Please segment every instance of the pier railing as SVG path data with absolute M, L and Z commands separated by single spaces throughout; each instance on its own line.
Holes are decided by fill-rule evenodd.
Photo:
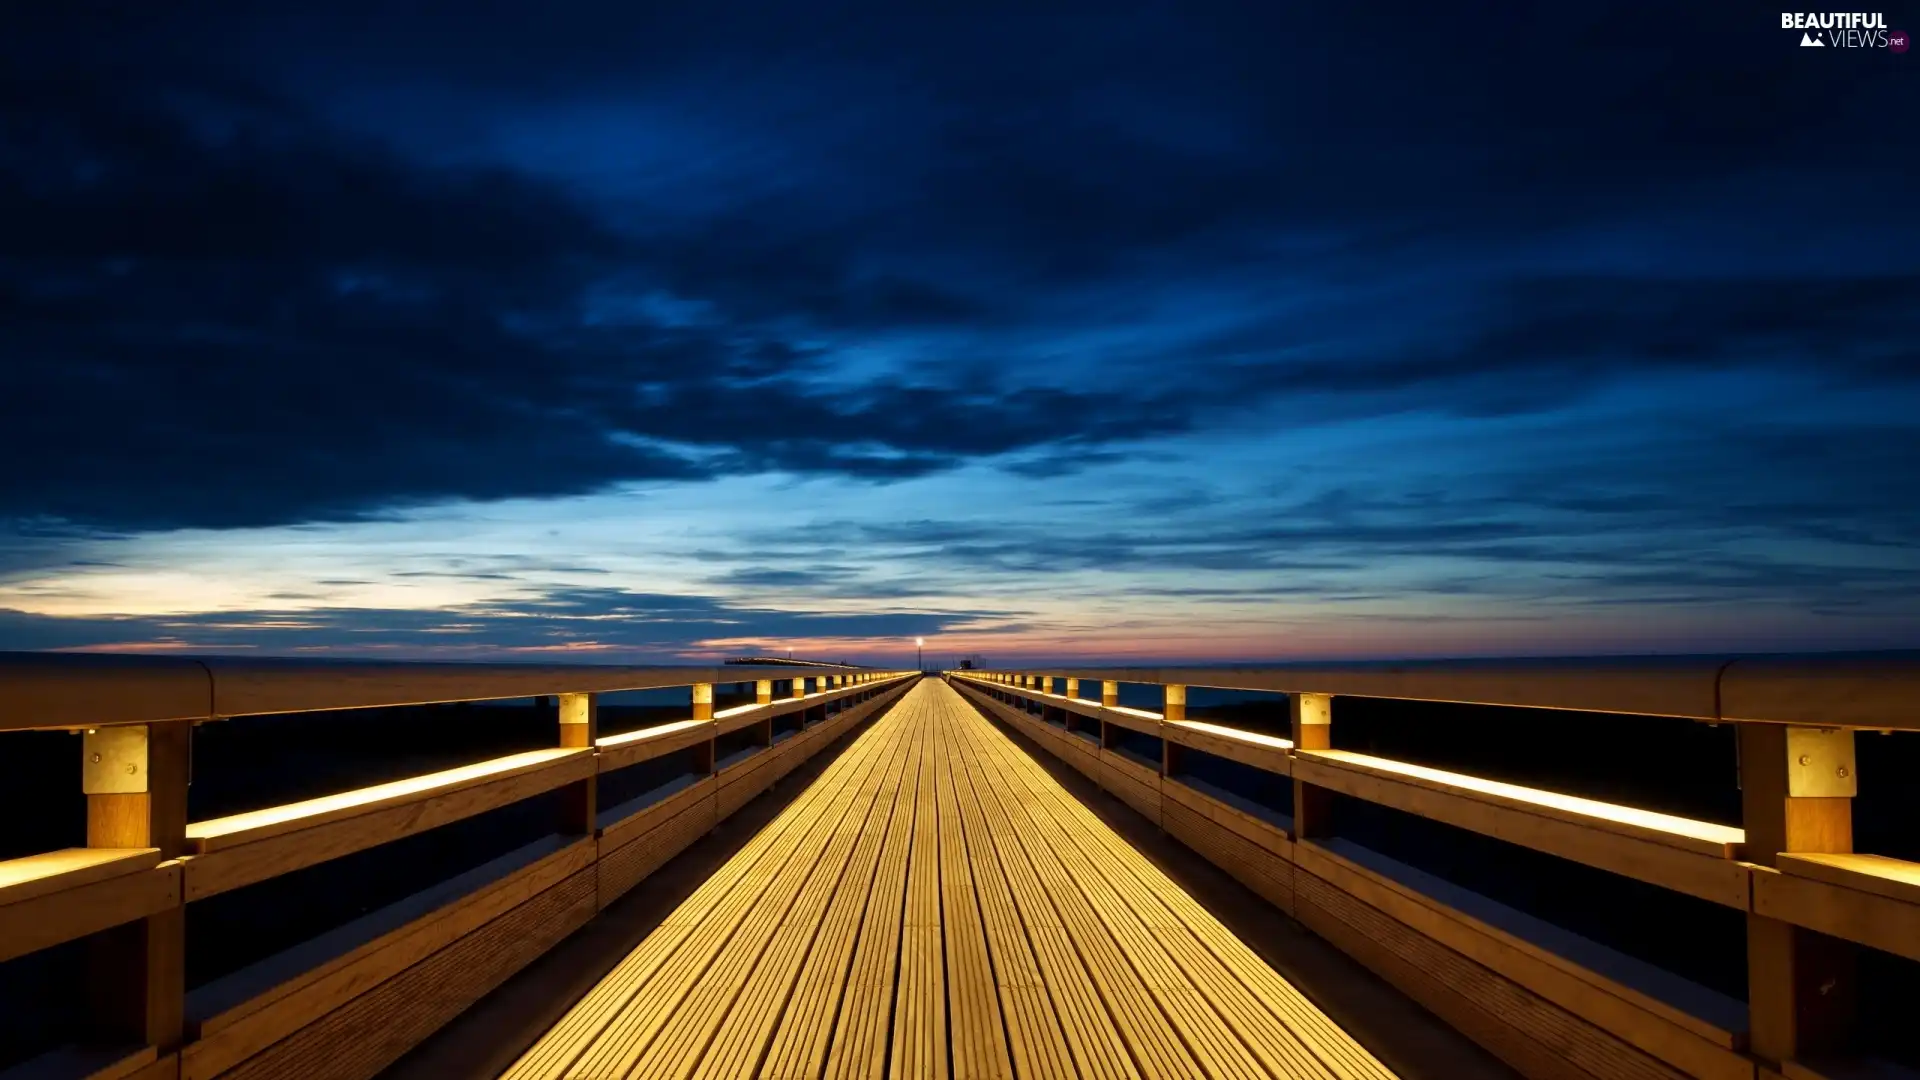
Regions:
M 86 808 L 86 846 L 0 861 L 0 963 L 76 941 L 85 942 L 90 1036 L 19 1067 L 23 1076 L 110 1078 L 372 1076 L 825 745 L 889 704 L 913 682 L 909 673 L 846 667 L 619 667 L 574 665 L 350 663 L 0 654 L 0 755 L 11 731 L 74 730 Z M 188 819 L 194 727 L 240 717 L 530 697 L 557 698 L 558 738 L 554 746 L 210 820 Z M 187 907 L 193 903 L 554 792 L 561 807 L 552 835 L 205 985 L 186 987 Z M 609 736 L 599 733 L 600 694 L 676 687 L 690 691 L 685 718 Z M 687 750 L 689 775 L 615 806 L 599 805 L 599 780 L 609 774 Z M 751 682 L 755 701 L 715 712 L 714 686 Z M 715 759 L 720 738 L 731 751 Z
M 1501 661 L 1180 668 L 1039 668 L 945 673 L 953 685 L 1310 928 L 1370 967 L 1530 1077 L 1697 1077 L 1703 1080 L 1812 1080 L 1858 1075 L 1853 1043 L 1857 947 L 1920 961 L 1920 863 L 1853 851 L 1852 806 L 1859 787 L 1854 731 L 1920 731 L 1920 654 L 1842 656 Z M 1334 748 L 1335 700 L 1343 696 L 1672 717 L 1736 725 L 1742 822 L 1733 827 Z M 1745 916 L 1748 1000 L 1710 990 L 1341 838 L 1335 826 L 1335 798 L 1361 800 L 1710 902 Z M 1187 718 L 1190 687 L 1286 693 L 1291 727 L 1285 737 Z M 1291 788 L 1291 806 L 1264 805 L 1194 778 L 1184 759 L 1220 757 L 1264 772 L 1274 789 Z M 1593 745 L 1658 753 L 1631 730 L 1630 716 Z M 1159 710 L 1121 706 L 1121 684 L 1158 686 Z

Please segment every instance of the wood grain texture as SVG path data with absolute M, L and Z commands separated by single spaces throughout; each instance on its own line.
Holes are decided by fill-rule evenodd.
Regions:
M 603 773 L 667 755 L 712 739 L 715 735 L 724 732 L 712 721 L 686 720 L 601 738 L 596 741 L 599 771 Z
M 1168 802 L 1179 802 L 1189 811 L 1210 820 L 1215 826 L 1233 834 L 1237 838 L 1253 844 L 1288 862 L 1293 858 L 1294 840 L 1276 824 L 1262 819 L 1210 796 L 1179 780 L 1170 778 L 1162 782 L 1163 805 Z
M 590 774 L 593 770 L 579 765 L 592 757 L 585 747 L 529 751 L 436 772 L 292 803 L 191 823 L 185 831 L 196 855 L 251 844 L 365 816 L 383 810 L 409 806 L 506 781 L 557 772 L 565 773 L 542 788 L 529 784 L 530 790 L 546 790 Z
M 1295 755 L 1295 780 L 1448 824 L 1742 910 L 1748 907 L 1749 885 L 1745 864 L 1666 842 L 1640 838 L 1604 823 L 1585 823 L 1391 777 L 1364 773 L 1306 755 Z
M 1471 920 L 1437 915 L 1433 907 L 1320 856 L 1305 900 L 1295 895 L 1297 881 L 1311 876 L 1293 867 L 1296 847 L 1288 835 L 1270 823 L 1173 780 L 1161 780 L 1160 819 L 1165 830 L 1289 914 L 1293 914 L 1378 971 L 1528 1076 L 1566 1080 L 1687 1075 L 1708 1080 L 1751 1080 L 1754 1065 L 1735 1049 L 1744 1033 L 1719 1028 L 1616 985 L 1574 964 L 1555 964 L 1486 928 L 1467 930 Z M 987 704 L 1056 755 L 1067 753 L 1062 739 L 1045 737 L 1023 713 Z M 1387 928 L 1387 915 L 1353 895 L 1362 894 L 1390 908 L 1400 901 L 1394 928 Z M 1531 979 L 1530 987 L 1495 970 L 1495 965 Z M 1168 740 L 1189 745 L 1170 725 Z M 1559 999 L 1536 992 L 1536 987 L 1556 991 Z M 1489 1012 L 1490 1000 L 1504 1007 Z
M 177 860 L 137 871 L 0 906 L 0 962 L 167 911 L 181 903 L 181 865 Z
M 689 686 L 698 683 L 722 683 L 776 677 L 789 669 L 751 666 L 713 667 L 623 667 L 606 665 L 421 663 L 417 662 L 263 660 L 212 657 L 203 661 L 213 674 L 213 715 L 225 717 L 588 693 Z
M 1174 837 L 1281 910 L 1291 915 L 1294 909 L 1293 870 L 1291 862 L 1220 827 L 1217 822 L 1196 812 L 1182 800 L 1169 797 L 1162 800 L 1162 827 Z
M 604 909 L 713 828 L 718 820 L 716 795 L 708 788 L 642 834 L 632 835 L 612 850 L 603 846 L 599 862 L 598 907 Z
M 1820 656 L 1802 657 L 1743 657 L 1728 664 L 1720 680 L 1720 711 L 1725 720 L 1749 719 L 1820 727 L 1837 726 L 1920 731 L 1920 657 L 1908 653 L 1873 657 Z
M 1758 868 L 1753 871 L 1753 910 L 1755 914 L 1920 961 L 1920 906 L 1870 891 L 1848 888 L 1830 881 Z
M 195 660 L 156 657 L 0 652 L 0 731 L 40 728 L 71 728 L 207 718 L 212 715 L 212 682 L 207 668 Z
M 0 862 L 0 907 L 149 869 L 163 861 L 159 849 L 150 847 L 118 848 L 87 847 L 64 849 Z
M 209 849 L 186 860 L 186 899 L 195 900 L 331 860 L 495 809 L 594 775 L 594 760 L 587 750 L 554 751 L 540 764 L 468 786 L 395 803 L 383 799 L 368 811 L 337 817 L 330 811 L 324 823 L 287 832 L 278 821 L 266 829 L 264 838 L 254 840 L 250 831 L 218 834 L 198 841 Z
M 705 776 L 691 781 L 686 787 L 639 810 L 603 824 L 599 834 L 600 851 L 603 858 L 630 840 L 639 837 L 694 803 L 711 800 L 718 791 L 717 777 Z M 618 813 L 626 804 L 607 808 L 606 814 Z
M 1420 934 L 1686 1074 L 1706 1080 L 1751 1080 L 1753 1063 L 1737 1051 L 1744 1043 L 1744 1010 L 1739 1010 L 1740 1027 L 1721 1026 L 1626 984 L 1615 981 L 1492 924 L 1481 921 L 1344 857 L 1320 843 L 1303 842 L 1295 849 L 1300 870 L 1348 894 Z M 1731 1013 L 1740 1003 L 1728 1001 L 1726 1011 Z
M 301 970 L 249 998 L 196 1017 L 197 1037 L 182 1052 L 183 1080 L 209 1080 L 403 974 L 406 970 L 572 877 L 592 869 L 594 850 L 591 839 L 581 838 L 556 849 L 541 845 L 542 857 L 331 958 Z
M 1870 893 L 1909 904 L 1920 905 L 1920 863 L 1881 856 L 1850 853 L 1784 853 L 1776 857 L 1776 868 L 1784 873 Z
M 1391 1080 L 1388 1073 L 1133 849 L 1061 790 L 1051 777 L 941 683 L 928 681 L 913 690 L 656 929 L 506 1074 L 510 1080 L 619 1077 L 802 1080 L 865 1078 L 1248 1078 Z
M 1164 684 L 1288 693 L 1306 693 L 1711 719 L 1716 718 L 1716 686 L 1728 656 L 1703 657 L 1397 661 L 1216 667 L 1056 668 L 1043 673 L 1086 680 Z M 1882 674 L 1882 681 L 1920 680 L 1920 656 L 1905 661 L 1904 674 Z
M 1237 730 L 1200 721 L 1188 720 L 1165 725 L 1161 736 L 1170 742 L 1240 762 L 1277 775 L 1286 776 L 1291 774 L 1291 741 Z
M 430 956 L 221 1075 L 224 1080 L 367 1080 L 490 990 L 580 926 L 596 911 L 594 871 L 589 867 Z
M 1095 775 L 1099 785 L 1157 826 L 1160 821 L 1162 800 L 1157 781 L 1150 785 L 1141 779 L 1142 770 L 1137 764 L 1102 751 L 1099 756 Z
M 1302 922 L 1343 949 L 1525 1075 L 1538 1080 L 1677 1080 L 1684 1075 L 1547 1001 L 1410 928 L 1303 869 L 1296 874 L 1296 913 Z
M 1844 1052 L 1852 1041 L 1858 991 L 1857 955 L 1850 936 L 1808 929 L 1806 920 L 1874 932 L 1874 922 L 1859 920 L 1859 906 L 1846 889 L 1820 891 L 1798 886 L 1783 886 L 1773 869 L 1783 853 L 1851 853 L 1853 843 L 1851 798 L 1792 796 L 1793 750 L 1790 730 L 1782 725 L 1745 723 L 1737 727 L 1743 821 L 1751 841 L 1748 854 L 1752 861 L 1752 911 L 1747 920 L 1747 974 L 1751 1018 L 1750 1046 L 1755 1057 L 1764 1062 L 1779 1063 Z M 1773 913 L 1793 908 L 1801 918 L 1777 919 Z

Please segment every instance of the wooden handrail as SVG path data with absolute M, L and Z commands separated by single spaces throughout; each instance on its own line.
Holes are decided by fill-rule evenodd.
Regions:
M 1853 762 L 1850 729 L 1912 730 L 1920 726 L 1920 653 L 1799 657 L 1689 658 L 1654 661 L 1543 661 L 1225 668 L 962 670 L 945 674 L 980 703 L 1286 910 L 1365 960 L 1391 922 L 1357 933 L 1346 921 L 1356 905 L 1400 924 L 1391 970 L 1423 948 L 1442 969 L 1463 955 L 1639 1050 L 1697 1077 L 1772 1075 L 1811 1075 L 1800 1064 L 1802 1053 L 1833 1054 L 1824 1030 L 1781 1022 L 1782 1002 L 1802 993 L 1826 994 L 1835 975 L 1798 983 L 1780 978 L 1781 967 L 1832 945 L 1778 944 L 1807 931 L 1920 960 L 1920 863 L 1849 851 Z M 1748 828 L 1705 822 L 1365 754 L 1329 749 L 1330 694 L 1675 716 L 1739 723 Z M 1750 981 L 1757 996 L 1751 1033 L 1744 1006 L 1348 842 L 1301 818 L 1317 792 L 1357 798 L 1734 908 L 1748 917 Z M 1187 686 L 1293 693 L 1293 740 L 1184 718 Z M 1180 747 L 1214 754 L 1293 781 L 1294 815 L 1253 803 L 1174 770 Z M 1166 715 L 1051 693 L 1047 683 L 1062 678 L 1165 685 Z M 1108 738 L 1111 724 L 1159 736 L 1165 749 L 1157 776 Z M 1099 721 L 1101 738 L 1082 741 L 1031 714 L 1031 704 Z M 1769 818 L 1790 802 L 1800 821 L 1784 832 Z M 1424 991 L 1436 1012 L 1448 1009 L 1445 984 Z M 1567 1052 L 1556 1034 L 1541 1043 L 1549 1057 Z M 1626 684 L 1641 677 L 1655 684 L 1637 692 Z
M 442 985 L 451 978 L 472 998 L 490 988 L 485 971 L 525 963 L 826 743 L 902 694 L 918 673 L 818 666 L 810 674 L 861 677 L 795 697 L 725 711 L 731 726 L 762 728 L 764 752 L 724 777 L 714 771 L 711 684 L 756 681 L 769 670 L 737 666 L 656 668 L 531 665 L 386 664 L 0 654 L 0 729 L 87 728 L 90 842 L 95 845 L 0 861 L 0 961 L 91 936 L 128 963 L 119 996 L 143 1005 L 147 1045 L 120 1048 L 125 1025 L 114 1019 L 112 1038 L 83 1052 L 59 1050 L 31 1066 L 61 1070 L 98 1059 L 122 1070 L 165 1065 L 169 1076 L 206 1077 L 288 1045 L 287 1036 L 358 1009 L 381 1013 L 395 998 L 430 1001 L 439 1019 L 402 1038 L 421 1039 L 458 1007 Z M 158 791 L 185 791 L 187 722 L 245 715 L 551 695 L 563 695 L 561 745 L 211 820 L 161 819 Z M 556 834 L 196 991 L 189 1006 L 183 994 L 184 906 L 193 900 L 253 884 L 558 789 L 586 814 L 563 815 Z M 594 814 L 598 775 L 700 745 L 689 767 L 702 777 L 658 801 L 639 799 Z M 597 738 L 595 693 L 693 685 L 692 718 Z M 94 804 L 102 800 L 160 846 L 113 846 L 92 829 Z M 841 708 L 797 737 L 772 746 L 772 717 L 833 704 Z M 465 948 L 489 959 L 473 970 L 431 971 L 426 959 Z M 139 959 L 151 939 L 164 967 Z M 355 1039 L 353 1030 L 329 1027 L 325 1039 Z M 138 938 L 109 932 L 143 925 Z
M 504 699 L 578 693 L 603 693 L 792 678 L 796 667 L 679 667 L 549 664 L 429 663 L 311 660 L 267 660 L 226 657 L 168 657 L 0 652 L 0 730 L 55 729 Z M 877 674 L 869 668 L 823 666 L 806 669 L 822 675 Z
M 1050 667 L 969 670 L 951 673 L 958 676 L 1019 675 L 1237 690 L 1318 694 L 1688 718 L 1920 731 L 1920 650 L 1873 653 L 1437 660 L 1300 664 L 1086 668 Z

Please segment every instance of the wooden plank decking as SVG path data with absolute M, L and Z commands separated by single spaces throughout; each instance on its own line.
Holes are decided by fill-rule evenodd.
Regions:
M 1095 817 L 942 681 L 924 680 L 670 916 L 506 1073 L 509 1078 L 764 1078 L 783 1080 L 859 1078 L 1290 1078 L 1390 1080 L 1392 1075 L 1174 883 Z

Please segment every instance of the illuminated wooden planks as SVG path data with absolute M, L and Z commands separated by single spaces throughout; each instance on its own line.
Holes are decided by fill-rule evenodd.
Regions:
M 873 774 L 866 786 L 837 793 L 815 825 L 832 832 L 828 845 L 793 901 L 756 956 L 751 939 L 737 939 L 695 992 L 676 1012 L 675 1027 L 663 1035 L 634 1075 L 724 1077 L 751 1075 L 768 1051 L 769 1042 L 820 936 L 825 933 L 836 896 L 863 894 L 871 878 L 871 835 L 883 832 L 896 804 L 900 763 L 897 745 L 884 773 Z M 786 743 L 793 747 L 814 739 L 830 739 L 836 730 L 859 720 L 867 710 L 856 707 Z M 723 1010 L 713 1003 L 730 995 L 734 1004 Z M 763 906 L 762 916 L 770 922 L 773 914 Z M 710 1040 L 698 1037 L 711 1030 Z
M 1006 1031 L 974 879 L 973 861 L 969 856 L 966 833 L 953 773 L 951 733 L 944 725 L 936 730 L 935 743 L 941 762 L 934 778 L 941 822 L 939 836 L 940 904 L 944 937 L 952 1080 L 997 1080 L 1013 1075 Z
M 765 934 L 764 912 L 785 910 L 786 901 L 812 870 L 829 837 L 813 827 L 822 816 L 842 811 L 854 792 L 842 783 L 827 786 L 825 797 L 809 804 L 801 814 L 782 822 L 773 857 L 756 861 L 745 873 L 740 887 L 708 909 L 683 905 L 661 924 L 670 934 L 683 924 L 686 930 L 667 959 L 598 1037 L 567 1075 L 592 1078 L 629 1075 L 672 1022 L 680 1004 L 695 991 L 710 968 L 722 961 L 730 945 L 744 951 L 753 948 L 756 929 Z
M 946 981 L 940 876 L 940 838 L 942 826 L 936 778 L 945 765 L 940 725 L 916 724 L 920 753 L 903 915 L 890 1054 L 891 1073 L 908 1076 L 946 1076 L 948 1072 Z
M 648 979 L 671 956 L 674 946 L 687 934 L 689 922 L 669 922 L 635 949 L 505 1075 L 516 1077 L 556 1077 L 562 1075 Z M 774 855 L 774 831 L 770 827 L 747 845 L 695 891 L 682 906 L 706 910 L 740 886 L 758 860 Z M 812 799 L 804 796 L 786 809 L 774 824 L 803 812 Z
M 1024 776 L 1028 797 L 1024 801 L 1033 840 L 1047 843 L 1052 855 L 1066 870 L 1064 878 L 1077 886 L 1172 1025 L 1211 1076 L 1331 1076 L 1298 1040 L 1288 1037 L 1249 989 L 1201 948 L 1184 922 L 1172 919 L 1134 872 L 1131 863 L 1143 861 L 1120 837 L 1084 816 L 1082 807 L 1008 744 L 995 749 L 1008 774 Z
M 1291 1075 L 1289 1069 L 1311 1076 L 1321 1066 L 1344 1080 L 1382 1080 L 1393 1075 L 1338 1027 L 1152 863 L 1139 856 L 1090 811 L 1050 779 L 1029 789 L 1047 796 L 1063 820 L 1083 835 L 1098 838 L 1126 856 L 1120 862 L 1153 902 L 1141 901 L 1136 911 L 1169 947 L 1188 956 L 1187 968 L 1196 985 L 1223 972 L 1259 1005 L 1246 1036 L 1249 1047 L 1266 1047 L 1270 1060 L 1295 1063 L 1274 1073 L 1278 1076 Z M 1045 772 L 1029 760 L 1024 767 L 1043 777 Z
M 971 778 L 963 768 L 968 756 L 963 741 L 951 735 L 947 770 L 967 849 L 966 859 L 973 876 L 987 948 L 1005 1024 L 1009 1051 L 1019 1076 L 1064 1080 L 1078 1075 L 1057 1011 L 1042 977 L 1039 960 L 1025 932 L 1010 883 L 995 854 L 991 830 Z
M 993 764 L 993 772 L 1007 780 L 994 795 L 1008 824 L 1003 836 L 1023 849 L 1047 902 L 1081 962 L 1138 1074 L 1150 1078 L 1204 1076 L 1237 1078 L 1259 1075 L 1241 1046 L 1238 1058 L 1224 1048 L 1215 1056 L 1197 1061 L 1187 1046 L 1210 1049 L 1204 1024 L 1189 1024 L 1191 1011 L 1181 1001 L 1170 1011 L 1165 1007 L 1187 987 L 1182 980 L 1152 988 L 1147 983 L 1167 974 L 1154 968 L 1153 957 L 1128 958 L 1126 948 L 1151 948 L 1150 941 L 1134 935 L 1115 939 L 1092 902 L 1073 881 L 1072 866 L 1038 834 L 1050 823 L 1043 787 L 1052 782 L 1007 755 L 1018 752 L 983 730 L 971 731 L 980 761 Z M 954 722 L 972 728 L 961 715 Z M 1147 964 L 1144 980 L 1139 962 Z
M 1135 1068 L 1121 1032 L 1115 1028 L 1094 979 L 1080 959 L 1068 927 L 1053 906 L 996 793 L 996 784 L 1005 782 L 980 760 L 982 750 L 973 740 L 962 737 L 960 759 L 982 811 L 992 854 L 978 849 L 976 859 L 997 858 L 1039 971 L 1039 979 L 1051 1002 L 1078 1074 L 1087 1077 L 1136 1077 L 1142 1074 Z M 948 714 L 958 720 L 962 715 L 949 706 Z
M 897 974 L 916 803 L 911 798 L 917 791 L 922 744 L 910 735 L 921 712 L 918 702 L 909 701 L 898 716 L 890 717 L 885 736 L 905 747 L 907 763 L 897 784 L 905 791 L 889 821 L 851 963 L 847 973 L 841 1008 L 828 1050 L 823 1075 L 828 1080 L 884 1076 Z
M 1144 861 L 941 683 L 923 681 L 639 946 L 507 1074 L 511 1077 L 654 1078 L 757 1076 L 775 1080 L 933 1076 L 963 1080 L 1172 1077 L 1388 1080 L 1388 1074 L 1264 965 L 1212 938 L 1229 935 L 1186 897 L 1180 917 L 1154 890 L 1178 888 L 1129 863 Z
M 735 931 L 726 948 L 673 1008 L 671 1018 L 628 1074 L 639 1080 L 681 1080 L 700 1070 L 707 1075 L 734 1076 L 749 1074 L 758 1059 L 767 1026 L 778 1014 L 776 1004 L 803 960 L 832 894 L 840 883 L 856 837 L 876 804 L 892 801 L 884 780 L 852 792 L 850 798 L 837 794 L 810 828 L 809 840 L 788 872 L 769 886 L 753 915 Z M 749 996 L 745 990 L 757 981 L 759 993 Z
M 538 1077 L 595 1076 L 595 1069 L 619 1070 L 618 1061 L 601 1066 L 588 1059 L 607 1041 L 635 1035 L 621 1021 L 629 1008 L 644 1009 L 649 999 L 642 994 L 677 978 L 684 987 L 703 969 L 701 949 L 706 960 L 725 942 L 724 932 L 752 911 L 770 878 L 791 860 L 794 829 L 820 812 L 842 786 L 874 766 L 879 745 L 868 732 L 687 899 L 504 1075 L 518 1079 Z
M 823 1068 L 848 969 L 891 818 L 899 809 L 898 780 L 906 759 L 896 754 L 863 823 L 843 818 L 836 842 L 849 845 L 838 886 L 829 897 L 817 898 L 790 920 L 787 938 L 804 949 L 782 952 L 776 964 L 762 967 L 742 995 L 748 1007 L 735 1031 L 723 1031 L 698 1075 L 717 1079 L 752 1074 L 758 1065 L 763 1077 L 817 1077 Z
M 903 810 L 897 789 L 907 761 L 903 754 L 894 757 L 888 779 L 895 793 L 880 814 L 880 802 L 852 850 L 843 885 L 830 902 L 812 948 L 799 973 L 792 992 L 774 1030 L 760 1075 L 771 1080 L 815 1080 L 825 1068 L 852 963 L 878 877 L 883 846 L 890 835 L 893 817 Z M 882 739 L 886 736 L 872 733 L 865 738 Z M 899 709 L 912 708 L 904 702 Z

